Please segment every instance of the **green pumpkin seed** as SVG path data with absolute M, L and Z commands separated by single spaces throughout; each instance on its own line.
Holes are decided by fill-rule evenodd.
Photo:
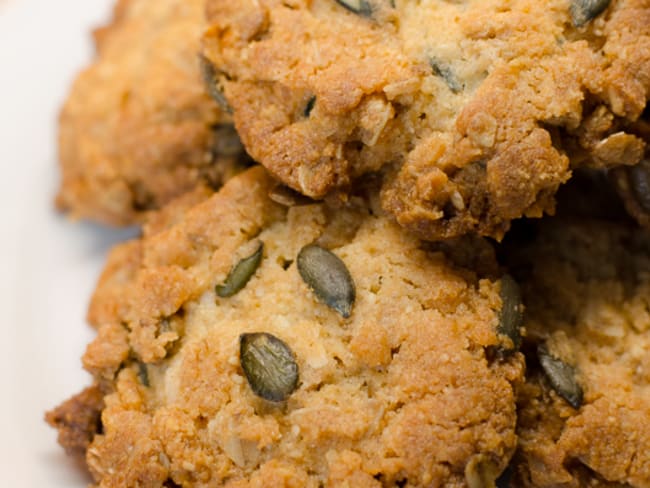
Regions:
M 582 405 L 583 397 L 583 391 L 576 379 L 576 373 L 574 368 L 556 357 L 552 356 L 545 344 L 540 344 L 537 349 L 538 358 L 545 374 L 554 390 L 573 407 L 577 410 Z
M 204 56 L 200 55 L 199 57 L 201 73 L 208 93 L 215 102 L 225 111 L 232 114 L 232 110 L 224 94 L 218 78 L 218 77 L 224 73 L 219 70 Z
M 641 208 L 646 212 L 650 213 L 650 160 L 646 159 L 637 164 L 626 168 L 629 183 L 634 197 Z
M 570 8 L 570 12 L 573 24 L 577 27 L 581 27 L 583 26 L 603 12 L 609 5 L 611 0 L 572 0 Z
M 464 86 L 457 78 L 449 66 L 445 63 L 441 61 L 434 58 L 431 58 L 429 62 L 432 69 L 434 75 L 442 78 L 453 93 L 458 93 L 463 90 Z
M 223 284 L 215 286 L 215 290 L 217 295 L 224 298 L 232 296 L 242 289 L 252 277 L 261 262 L 263 254 L 263 243 L 260 244 L 254 253 L 238 262 L 231 270 Z
M 354 13 L 362 16 L 369 17 L 372 15 L 372 7 L 370 3 L 366 0 L 335 0 L 342 6 Z
M 510 275 L 507 274 L 501 277 L 501 287 L 500 294 L 502 301 L 502 308 L 500 313 L 499 322 L 497 329 L 498 334 L 505 336 L 511 340 L 512 345 L 504 345 L 503 350 L 508 351 L 514 351 L 519 349 L 521 345 L 521 327 L 524 319 L 523 310 L 523 305 L 520 288 L 516 282 Z
M 280 402 L 286 400 L 291 393 L 296 389 L 298 381 L 298 367 L 293 352 L 286 343 L 269 333 L 247 333 L 240 336 L 240 363 L 249 384 L 255 394 L 267 400 L 274 402 Z
M 494 461 L 484 454 L 479 454 L 472 457 L 465 467 L 465 478 L 468 488 L 495 488 L 495 481 L 499 474 L 499 467 Z
M 350 316 L 356 293 L 354 283 L 348 269 L 340 258 L 330 251 L 315 244 L 311 244 L 302 248 L 297 257 L 297 267 L 302 278 L 308 286 L 312 289 L 319 300 L 338 312 L 346 319 Z
M 316 97 L 312 96 L 307 102 L 305 108 L 303 112 L 304 116 L 307 118 L 309 117 L 315 105 L 316 101 Z
M 147 365 L 145 363 L 138 361 L 137 363 L 138 369 L 137 374 L 140 381 L 145 387 L 149 387 L 150 386 L 150 382 L 149 378 Z

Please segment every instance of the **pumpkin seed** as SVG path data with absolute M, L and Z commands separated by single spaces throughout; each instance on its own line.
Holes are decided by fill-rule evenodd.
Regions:
M 628 180 L 634 197 L 641 208 L 646 212 L 650 213 L 650 159 L 645 159 L 637 164 L 626 168 L 628 176 Z
M 298 367 L 293 352 L 286 343 L 271 334 L 259 332 L 260 333 L 248 333 L 240 335 L 240 363 L 249 384 L 255 394 L 269 401 L 278 402 L 284 401 L 297 388 L 298 378 Z
M 458 93 L 463 90 L 464 86 L 457 78 L 449 66 L 444 62 L 434 58 L 431 58 L 429 62 L 433 72 L 433 74 L 442 78 L 453 93 Z
M 215 290 L 218 296 L 223 297 L 228 297 L 232 296 L 242 289 L 252 277 L 261 262 L 263 253 L 263 243 L 260 242 L 259 246 L 254 253 L 247 257 L 242 259 L 232 268 L 223 284 L 215 286 Z
M 149 387 L 150 386 L 150 382 L 148 373 L 148 369 L 146 364 L 140 361 L 137 362 L 138 369 L 137 374 L 140 381 L 145 387 Z
M 225 111 L 232 114 L 232 110 L 223 92 L 223 89 L 219 81 L 218 77 L 224 73 L 219 70 L 203 55 L 199 55 L 200 67 L 203 79 L 208 93 L 215 102 Z
M 499 322 L 497 329 L 498 334 L 506 336 L 513 344 L 501 347 L 506 351 L 511 351 L 518 350 L 521 344 L 521 334 L 520 330 L 523 323 L 523 305 L 520 288 L 516 282 L 509 274 L 502 275 L 500 295 L 502 300 L 502 308 L 500 313 Z
M 537 349 L 538 358 L 545 374 L 554 390 L 572 406 L 576 409 L 580 408 L 583 400 L 583 391 L 576 379 L 576 373 L 574 368 L 556 357 L 552 356 L 545 344 L 540 344 Z
M 603 12 L 609 5 L 611 0 L 572 0 L 570 8 L 570 12 L 573 24 L 577 27 L 581 27 L 583 26 Z
M 352 12 L 369 18 L 372 14 L 372 7 L 370 3 L 366 0 L 336 0 L 339 4 Z
M 313 109 L 316 101 L 316 97 L 312 96 L 307 102 L 305 108 L 303 112 L 304 115 L 307 119 L 310 115 Z
M 315 244 L 309 244 L 301 249 L 297 258 L 297 267 L 302 278 L 308 286 L 312 289 L 319 300 L 338 312 L 346 319 L 350 316 L 355 297 L 355 286 L 351 276 L 343 261 L 332 252 Z
M 495 481 L 499 474 L 499 467 L 494 461 L 484 454 L 479 454 L 472 457 L 465 467 L 465 478 L 468 488 L 495 488 Z

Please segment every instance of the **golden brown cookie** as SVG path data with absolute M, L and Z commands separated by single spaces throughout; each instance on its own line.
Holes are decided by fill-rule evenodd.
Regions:
M 209 28 L 204 38 L 204 53 L 214 64 L 218 83 L 233 110 L 235 124 L 249 153 L 289 186 L 315 198 L 344 189 L 368 173 L 386 172 L 382 205 L 403 225 L 430 239 L 453 237 L 470 231 L 501 238 L 511 220 L 523 216 L 536 217 L 553 212 L 555 190 L 571 176 L 569 156 L 578 164 L 605 167 L 635 164 L 641 159 L 646 143 L 630 128 L 642 113 L 650 95 L 650 2 L 646 0 L 514 0 L 421 1 L 393 0 L 246 0 L 236 3 L 226 0 L 207 0 Z
M 127 258 L 122 283 L 111 280 L 110 307 L 95 317 L 98 334 L 84 355 L 84 364 L 105 393 L 101 430 L 93 435 L 85 457 L 98 486 L 309 486 L 462 486 L 493 481 L 506 466 L 515 447 L 515 386 L 523 379 L 522 355 L 515 351 L 520 304 L 505 281 L 486 278 L 452 264 L 443 253 L 425 250 L 422 243 L 385 217 L 375 215 L 355 197 L 346 206 L 334 209 L 323 203 L 303 203 L 287 207 L 268 198 L 274 183 L 259 166 L 233 178 L 217 193 L 162 226 L 140 240 L 117 249 L 139 248 L 135 262 Z M 101 309 L 101 294 L 93 303 Z
M 94 33 L 97 50 L 96 60 L 78 76 L 61 111 L 59 134 L 59 157 L 62 179 L 56 205 L 75 216 L 120 225 L 139 222 L 144 212 L 158 207 L 202 181 L 217 186 L 235 171 L 244 152 L 228 117 L 207 94 L 201 74 L 199 58 L 199 41 L 204 24 L 202 0 L 118 0 L 112 22 Z
M 58 442 L 65 450 L 68 455 L 75 457 L 78 461 L 83 461 L 86 452 L 95 435 L 100 431 L 101 427 L 100 415 L 103 408 L 103 392 L 96 384 L 85 389 L 46 414 L 46 421 L 58 430 Z
M 600 486 L 605 487 L 648 487 L 650 481 L 650 234 L 630 225 L 585 219 L 581 221 L 557 220 L 540 224 L 528 244 L 514 240 L 508 254 L 511 270 L 521 282 L 526 310 L 525 324 L 527 332 L 523 348 L 527 358 L 527 383 L 518 393 L 518 448 L 513 465 L 513 486 L 556 487 Z

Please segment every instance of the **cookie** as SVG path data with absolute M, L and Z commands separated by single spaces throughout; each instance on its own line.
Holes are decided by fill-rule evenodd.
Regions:
M 527 333 L 523 347 L 527 358 L 527 384 L 518 391 L 518 449 L 513 462 L 513 486 L 557 487 L 618 486 L 647 487 L 650 479 L 650 315 L 650 235 L 634 226 L 599 220 L 584 219 L 580 221 L 551 221 L 539 226 L 528 244 L 515 241 L 508 254 L 512 272 L 521 284 L 526 310 L 525 325 Z
M 111 249 L 92 296 L 87 313 L 87 321 L 94 327 L 112 320 L 119 320 L 121 314 L 118 310 L 124 306 L 124 299 L 125 287 L 133 281 L 135 275 L 142 264 L 143 250 L 142 239 L 136 239 L 116 246 Z M 182 219 L 185 213 L 198 204 L 210 197 L 215 192 L 209 187 L 200 184 L 194 189 L 176 198 L 157 211 L 148 213 L 141 228 L 143 238 L 149 238 L 169 228 Z
M 443 253 L 426 250 L 426 246 L 386 217 L 370 211 L 367 201 L 355 196 L 344 207 L 332 208 L 323 203 L 306 202 L 286 207 L 269 198 L 275 184 L 259 166 L 231 179 L 220 191 L 136 243 L 122 245 L 139 247 L 121 280 L 113 279 L 109 302 L 114 303 L 121 286 L 120 306 L 110 305 L 96 322 L 98 334 L 85 353 L 84 364 L 104 393 L 100 427 L 86 451 L 86 461 L 99 486 L 343 486 L 462 486 L 493 481 L 508 463 L 516 444 L 515 387 L 523 380 L 523 356 L 515 350 L 520 304 L 503 280 L 482 276 L 453 264 Z M 56 425 L 65 437 L 69 427 L 61 421 Z
M 646 153 L 644 158 L 638 164 L 631 166 L 624 166 L 616 168 L 611 172 L 611 178 L 622 199 L 627 210 L 637 221 L 641 225 L 646 228 L 650 229 L 650 148 L 646 147 Z M 644 116 L 634 125 L 638 132 L 645 141 L 650 141 L 650 107 L 645 110 Z
M 216 86 L 222 90 L 233 111 L 235 123 L 248 152 L 290 187 L 316 198 L 345 189 L 369 173 L 384 172 L 383 205 L 399 222 L 428 239 L 449 238 L 471 231 L 501 239 L 511 220 L 523 216 L 536 217 L 553 212 L 555 191 L 571 176 L 570 163 L 607 168 L 639 162 L 646 143 L 632 128 L 646 105 L 650 92 L 650 3 L 646 0 L 453 1 L 355 0 L 248 0 L 234 4 L 225 0 L 207 0 L 209 28 L 204 37 L 204 53 L 219 74 Z
M 59 443 L 65 450 L 68 455 L 79 461 L 83 461 L 86 452 L 95 435 L 101 431 L 100 415 L 103 408 L 103 400 L 104 394 L 97 384 L 86 388 L 46 414 L 46 421 L 58 430 L 59 434 L 58 439 Z
M 97 55 L 93 63 L 79 74 L 61 111 L 59 123 L 59 159 L 62 178 L 57 199 L 57 206 L 76 217 L 117 225 L 138 223 L 146 211 L 157 208 L 202 181 L 217 186 L 237 169 L 245 154 L 229 118 L 207 94 L 200 69 L 199 40 L 204 25 L 202 0 L 118 0 L 112 22 L 94 33 Z

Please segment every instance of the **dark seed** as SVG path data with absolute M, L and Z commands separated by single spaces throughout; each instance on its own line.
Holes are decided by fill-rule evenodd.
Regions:
M 217 104 L 226 112 L 231 113 L 232 109 L 229 104 L 224 94 L 218 78 L 218 76 L 224 73 L 219 70 L 206 58 L 202 54 L 199 57 L 202 76 L 208 93 Z
M 540 344 L 537 349 L 538 358 L 545 374 L 554 390 L 572 406 L 576 409 L 580 408 L 583 400 L 583 391 L 576 379 L 576 374 L 574 368 L 561 360 L 551 355 L 545 344 Z
M 458 93 L 463 90 L 464 86 L 457 78 L 452 71 L 450 67 L 443 62 L 434 58 L 430 59 L 430 64 L 434 75 L 441 77 L 445 82 L 449 88 L 453 93 Z
M 627 168 L 628 180 L 635 198 L 640 207 L 646 212 L 650 213 L 650 159 L 645 159 L 637 164 Z
M 343 261 L 332 252 L 315 244 L 311 244 L 302 248 L 297 257 L 297 266 L 300 274 L 304 281 L 316 294 L 317 298 L 346 318 L 350 316 L 355 297 L 355 286 L 351 276 Z
M 215 290 L 218 296 L 223 297 L 229 297 L 235 294 L 243 288 L 251 278 L 261 262 L 263 253 L 263 243 L 260 244 L 254 253 L 238 262 L 231 270 L 223 284 L 215 286 Z
M 313 96 L 308 100 L 303 113 L 305 117 L 309 117 L 314 107 L 316 100 L 316 98 L 317 97 Z
M 512 344 L 504 345 L 503 349 L 507 351 L 519 350 L 521 343 L 521 334 L 520 330 L 524 320 L 523 309 L 523 304 L 520 289 L 518 285 L 510 275 L 506 274 L 501 277 L 501 289 L 500 293 L 502 301 L 502 308 L 500 314 L 497 332 L 509 338 Z
M 581 27 L 596 17 L 606 9 L 609 5 L 611 0 L 572 0 L 570 11 L 573 23 L 577 27 Z
M 138 370 L 137 374 L 140 381 L 145 387 L 149 387 L 150 383 L 147 366 L 146 364 L 142 362 L 138 362 L 137 364 L 138 366 Z
M 468 488 L 495 488 L 495 480 L 499 474 L 499 468 L 496 463 L 487 456 L 483 454 L 479 454 L 472 457 L 465 467 L 465 478 Z
M 255 394 L 269 401 L 278 402 L 284 401 L 297 388 L 298 378 L 298 367 L 293 353 L 286 343 L 269 333 L 249 333 L 240 335 L 240 360 L 243 371 L 251 388 Z
M 352 12 L 369 18 L 372 14 L 372 7 L 370 3 L 366 0 L 336 0 L 339 4 Z

